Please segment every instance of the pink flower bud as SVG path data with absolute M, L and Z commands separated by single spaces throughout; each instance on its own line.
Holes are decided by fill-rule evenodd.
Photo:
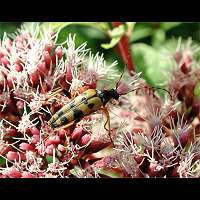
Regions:
M 143 129 L 138 127 L 134 127 L 131 131 L 131 133 L 135 133 L 134 134 L 136 133 L 139 134 L 143 132 Z
M 34 126 L 29 129 L 33 136 L 34 135 L 40 135 L 40 131 Z
M 175 166 L 172 171 L 171 176 L 172 177 L 179 177 L 178 171 L 176 170 L 178 170 L 178 166 Z
M 50 140 L 48 138 L 45 142 L 45 145 L 46 147 L 54 143 Z
M 43 77 L 48 74 L 48 70 L 49 71 L 46 64 L 44 63 L 46 62 L 42 62 L 38 64 L 37 68 L 40 76 Z
M 84 145 L 88 144 L 89 140 L 90 142 L 91 136 L 90 134 L 85 134 L 85 135 L 81 137 L 80 144 L 80 145 L 84 146 Z
M 23 142 L 19 145 L 20 149 L 27 151 L 35 151 L 35 149 L 33 145 Z
M 117 91 L 119 94 L 124 94 L 128 92 L 129 88 L 127 84 L 123 82 L 120 82 L 118 86 Z
M 66 66 L 67 69 L 67 70 L 66 74 L 65 79 L 67 82 L 71 82 L 73 77 L 72 76 L 72 67 L 70 66 Z M 65 64 L 66 65 L 66 62 Z
M 121 111 L 120 113 L 120 117 L 125 118 L 131 117 L 132 116 L 132 112 L 130 111 Z
M 72 159 L 71 162 L 72 165 L 74 166 L 78 164 L 78 163 L 77 159 Z
M 62 48 L 60 47 L 58 47 L 55 51 L 52 57 L 51 57 L 53 65 L 54 64 L 56 64 L 56 61 L 60 60 L 62 57 Z
M 30 79 L 30 82 L 33 87 L 37 86 L 39 82 L 39 75 L 38 71 L 36 71 L 34 72 L 29 75 Z
M 61 152 L 65 152 L 66 150 L 64 146 L 60 144 L 58 144 L 57 149 Z
M 52 144 L 48 146 L 47 147 L 45 151 L 48 155 L 53 155 L 53 153 L 54 145 Z
M 9 75 L 8 74 L 7 80 L 7 84 L 9 88 L 9 89 L 13 89 L 14 86 L 13 86 L 15 83 L 16 79 L 17 78 Z
M 1 149 L 0 154 L 4 155 L 8 153 L 8 152 L 13 150 L 14 149 L 10 146 L 4 146 L 6 147 L 1 147 Z
M 2 65 L 7 66 L 9 63 L 9 61 L 7 57 L 5 56 L 0 59 L 0 60 L 2 64 Z
M 69 82 L 71 82 L 71 80 L 68 82 L 67 83 L 66 76 L 63 76 L 59 78 L 59 85 L 67 91 L 69 90 L 70 86 Z M 67 73 L 66 72 L 66 74 L 67 74 Z
M 63 48 L 59 47 L 55 50 L 56 55 L 57 55 L 59 61 L 61 59 L 63 55 L 62 49 Z
M 48 51 L 50 53 L 51 50 L 53 49 L 54 45 L 50 43 L 46 44 L 45 45 L 45 51 Z
M 6 48 L 8 48 L 12 47 L 12 43 L 11 39 L 7 38 L 5 42 L 6 44 Z
M 1 51 L 0 52 L 0 58 L 4 57 L 5 54 Z
M 1 175 L 0 173 L 0 178 L 7 178 L 7 176 L 5 175 Z
M 45 146 L 48 146 L 52 144 L 59 144 L 60 143 L 60 139 L 59 136 L 55 135 L 57 136 L 50 136 L 49 139 L 48 138 L 45 142 Z
M 15 168 L 11 167 L 13 168 L 5 169 L 8 170 L 4 173 L 10 178 L 20 178 L 22 176 L 20 172 Z
M 0 84 L 4 85 L 5 79 L 5 75 L 1 70 L 0 72 Z
M 175 62 L 176 61 L 179 65 L 180 60 L 181 62 L 182 56 L 181 52 L 176 52 L 174 55 Z
M 188 142 L 189 138 L 189 134 L 188 131 L 184 131 L 186 132 L 181 133 L 179 137 L 180 142 L 182 146 L 182 147 L 186 147 L 185 146 Z
M 17 160 L 18 162 L 19 158 L 22 160 L 26 160 L 26 158 L 25 154 L 12 151 L 9 151 L 7 154 L 7 159 L 12 161 Z
M 20 178 L 34 178 L 34 175 L 29 172 L 25 171 L 22 172 L 22 177 Z
M 91 89 L 96 89 L 97 85 L 97 82 L 96 81 L 90 82 L 84 81 L 84 86 L 87 86 Z
M 16 41 L 16 48 L 21 49 L 23 49 L 23 43 L 19 41 Z
M 90 144 L 89 145 L 89 147 L 88 145 L 86 151 L 90 151 L 94 153 L 99 151 L 105 148 L 111 144 L 111 141 L 105 142 L 106 141 L 97 140 L 93 139 L 95 140 L 92 140 Z M 88 138 L 89 139 L 91 138 L 87 136 Z M 85 135 L 81 138 L 82 139 Z M 88 139 L 88 143 L 89 141 Z M 85 142 L 87 142 L 86 140 Z
M 181 71 L 186 74 L 190 71 L 191 71 L 191 69 L 192 57 L 191 52 L 186 51 L 186 52 L 183 53 L 182 59 L 183 63 L 180 67 Z
M 15 64 L 15 69 L 17 72 L 21 72 L 23 69 L 23 67 L 21 65 L 17 64 Z
M 7 154 L 7 159 L 13 161 L 15 160 L 19 160 L 19 154 L 18 153 L 13 151 L 9 151 Z
M 42 86 L 40 92 L 42 94 L 44 94 L 51 90 L 51 87 L 48 83 L 44 82 L 43 81 Z
M 40 140 L 40 136 L 38 135 L 33 135 L 31 139 L 31 143 L 33 144 L 37 144 Z
M 17 35 L 16 37 L 16 41 L 19 42 L 23 42 L 23 38 L 22 35 Z
M 180 67 L 181 71 L 186 74 L 190 71 L 190 65 L 188 65 L 188 64 L 184 62 Z
M 16 104 L 17 108 L 20 110 L 24 108 L 24 101 L 20 100 L 18 100 Z
M 137 163 L 137 164 L 141 164 L 144 159 L 144 156 L 139 155 L 135 155 L 134 158 Z
M 163 167 L 162 167 L 158 164 L 154 163 L 150 163 L 149 167 L 148 168 L 148 172 L 149 176 L 154 177 L 161 177 L 163 172 Z
M 58 134 L 61 140 L 64 139 L 65 139 L 66 136 L 70 134 L 69 132 L 68 134 L 68 130 L 62 129 L 60 130 L 59 130 Z
M 72 133 L 71 135 L 71 139 L 74 140 L 79 140 L 80 138 L 83 134 L 83 128 L 81 127 L 76 127 Z
M 44 61 L 46 65 L 47 69 L 49 69 L 51 62 L 51 57 L 48 51 L 46 51 L 43 53 L 44 59 Z
M 7 129 L 6 132 L 7 132 L 6 136 L 9 137 L 16 137 L 17 135 L 18 134 L 16 129 L 12 128 L 11 129 Z

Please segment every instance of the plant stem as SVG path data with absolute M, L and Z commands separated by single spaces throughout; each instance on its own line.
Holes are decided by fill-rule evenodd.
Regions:
M 122 58 L 127 67 L 127 71 L 128 70 L 130 75 L 133 75 L 135 71 L 135 68 L 132 56 L 131 55 L 131 51 L 129 43 L 129 37 L 125 34 L 124 34 L 117 45 L 117 50 Z M 115 27 L 119 26 L 123 24 L 123 22 L 112 22 L 113 27 Z

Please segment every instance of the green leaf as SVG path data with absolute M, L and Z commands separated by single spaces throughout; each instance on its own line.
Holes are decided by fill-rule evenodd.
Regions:
M 160 26 L 163 30 L 167 31 L 178 26 L 182 24 L 181 22 L 162 22 L 160 25 Z
M 40 27 L 43 28 L 47 28 L 51 27 L 54 31 L 58 31 L 65 27 L 72 25 L 88 26 L 98 29 L 100 31 L 105 33 L 109 30 L 109 26 L 107 22 L 45 22 L 43 23 L 42 23 Z
M 71 22 L 45 22 L 41 24 L 40 27 L 42 29 L 47 29 L 48 31 L 49 27 L 52 31 L 58 31 L 58 30 L 63 28 L 64 27 L 69 25 L 73 23 Z
M 121 177 L 123 176 L 118 173 L 110 169 L 111 170 L 106 169 L 108 170 L 104 169 L 99 169 L 101 168 L 97 169 L 96 168 L 96 172 L 99 174 L 105 175 L 111 178 L 123 178 Z
M 123 24 L 119 26 L 114 28 L 114 30 L 113 28 L 111 32 L 110 30 L 110 33 L 109 33 L 111 37 L 111 38 L 116 37 L 120 37 L 124 34 L 126 29 L 124 25 Z
M 140 26 L 136 24 L 136 25 L 132 34 L 130 38 L 130 42 L 132 43 L 136 41 L 147 37 L 151 35 L 153 30 L 152 27 L 144 26 Z
M 160 52 L 160 50 L 157 50 L 150 46 L 143 43 L 132 44 L 132 49 L 134 61 L 136 65 L 136 69 L 138 72 L 142 72 L 141 76 L 143 76 L 149 84 L 156 86 L 165 82 L 170 77 L 166 76 L 165 76 L 164 72 L 169 70 L 172 66 L 171 62 L 167 60 L 166 59 L 165 55 Z
M 128 33 L 132 33 L 135 25 L 137 23 L 135 22 L 126 22 L 127 30 Z
M 110 42 L 105 44 L 101 44 L 101 47 L 105 49 L 109 49 L 112 48 L 118 43 L 125 32 L 126 30 L 124 25 L 121 25 L 117 27 L 113 29 L 113 30 L 109 32 L 110 38 L 111 36 L 111 40 Z
M 82 169 L 78 166 L 74 166 L 74 168 L 70 170 L 70 173 L 76 177 L 80 177 L 79 176 L 78 174 L 82 172 Z
M 48 164 L 53 163 L 53 156 L 48 155 L 47 154 L 46 159 L 48 163 Z M 60 161 L 56 158 L 55 157 L 55 162 L 59 162 Z
M 194 89 L 194 94 L 196 97 L 200 97 L 200 82 L 197 82 Z
M 21 23 L 16 23 L 4 22 L 0 22 L 0 38 L 1 40 L 4 34 L 4 32 L 9 33 L 14 33 L 17 29 L 18 28 L 20 27 Z
M 6 159 L 0 156 L 0 164 L 5 164 L 6 163 Z
M 112 39 L 111 39 L 110 43 L 102 44 L 101 45 L 102 48 L 107 49 L 113 48 L 116 44 L 120 41 L 121 37 L 117 37 Z
M 160 47 L 164 43 L 166 38 L 165 31 L 162 29 L 157 29 L 153 31 L 152 39 L 152 43 L 154 47 Z

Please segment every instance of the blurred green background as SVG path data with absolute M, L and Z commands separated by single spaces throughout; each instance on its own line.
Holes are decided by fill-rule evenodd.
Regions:
M 152 85 L 156 85 L 164 83 L 167 78 L 163 71 L 173 66 L 166 58 L 166 54 L 164 52 L 167 50 L 173 52 L 176 48 L 178 37 L 185 39 L 192 38 L 195 43 L 200 43 L 200 23 L 164 22 L 138 22 L 136 23 L 130 23 L 127 26 L 131 29 L 130 40 L 130 44 L 133 60 L 136 66 L 136 71 L 142 71 L 142 76 Z M 112 62 L 117 59 L 119 64 L 118 66 L 120 70 L 124 67 L 124 63 L 113 47 L 117 44 L 117 42 L 124 30 L 122 29 L 117 29 L 109 35 L 109 30 L 110 32 L 113 28 L 110 22 L 77 22 L 79 23 L 71 22 L 51 22 L 47 23 L 39 23 L 41 28 L 47 27 L 51 26 L 55 31 L 60 31 L 57 39 L 57 43 L 61 43 L 65 41 L 69 33 L 76 34 L 76 42 L 77 46 L 87 41 L 88 47 L 95 53 L 97 52 L 104 53 L 105 58 L 108 62 Z M 0 22 L 0 36 L 2 40 L 4 32 L 11 33 L 15 32 L 24 23 Z M 200 57 L 197 52 L 197 58 Z

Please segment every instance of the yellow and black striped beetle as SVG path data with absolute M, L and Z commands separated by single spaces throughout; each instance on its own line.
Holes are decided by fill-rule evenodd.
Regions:
M 69 127 L 75 123 L 79 122 L 82 118 L 95 112 L 101 109 L 106 115 L 107 119 L 105 125 L 104 123 L 104 128 L 109 132 L 109 136 L 111 141 L 114 147 L 110 132 L 110 120 L 109 113 L 106 107 L 106 104 L 112 99 L 118 100 L 121 95 L 117 91 L 118 85 L 123 75 L 123 73 L 122 73 L 116 85 L 116 89 L 105 90 L 89 89 L 85 91 L 84 92 L 73 99 L 67 104 L 64 106 L 53 115 L 48 122 L 48 125 L 55 129 L 56 130 L 60 130 L 60 129 Z M 108 124 L 108 130 L 106 127 Z
M 121 80 L 123 73 L 122 74 L 116 85 L 116 89 L 104 90 L 89 89 L 84 92 L 73 99 L 54 114 L 48 122 L 49 125 L 56 130 L 69 127 L 75 123 L 79 121 L 84 117 L 93 113 L 101 109 L 106 114 L 107 118 L 107 120 L 104 126 L 105 129 L 109 132 L 109 136 L 111 141 L 114 147 L 110 132 L 110 122 L 109 113 L 106 107 L 106 104 L 112 99 L 118 100 L 121 95 L 124 95 L 128 93 L 123 94 L 119 94 L 117 91 L 118 85 L 120 80 Z M 142 88 L 137 88 L 135 89 L 128 92 L 129 94 L 129 92 Z M 107 123 L 108 125 L 108 130 L 106 127 Z M 159 89 L 163 89 L 161 88 L 156 88 Z M 155 87 L 150 87 L 153 88 Z
M 112 99 L 118 100 L 119 96 L 120 96 L 115 89 L 107 90 L 101 90 L 101 91 L 93 89 L 89 89 L 84 92 L 72 100 L 55 113 L 48 122 L 48 123 L 51 127 L 56 129 L 65 128 L 70 126 L 74 123 L 79 121 L 84 117 L 95 112 L 96 111 L 102 109 L 105 113 L 108 118 L 106 124 L 105 122 L 105 129 L 108 122 L 109 130 L 109 135 L 111 139 L 110 133 L 109 114 L 105 106 L 108 102 Z

